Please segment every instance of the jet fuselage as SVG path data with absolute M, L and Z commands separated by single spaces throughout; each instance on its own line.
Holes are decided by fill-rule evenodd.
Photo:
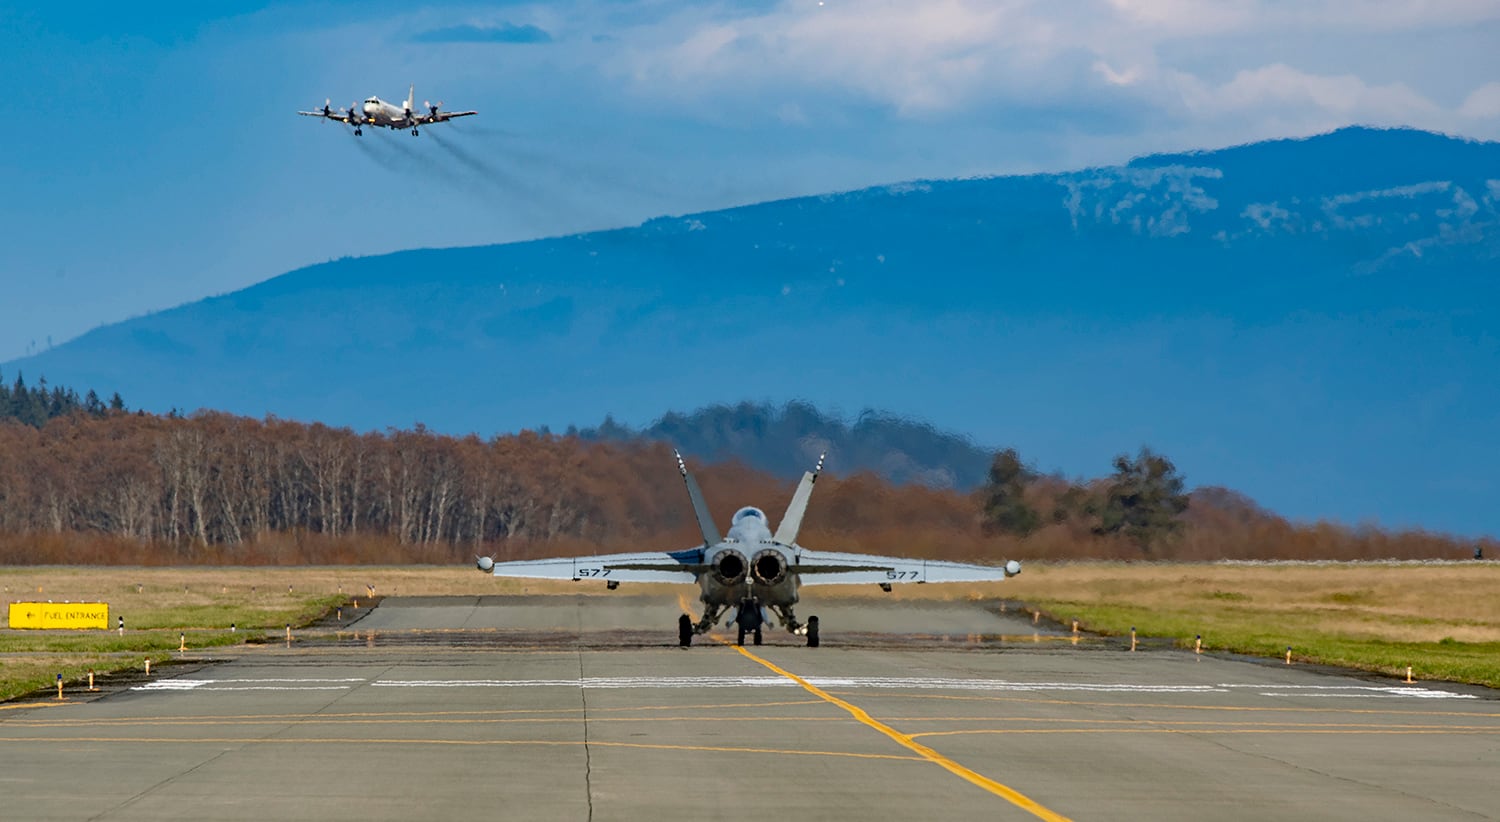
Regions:
M 798 600 L 799 580 L 795 572 L 795 546 L 781 545 L 774 540 L 764 513 L 755 507 L 745 507 L 736 512 L 727 535 L 723 540 L 705 551 L 705 561 L 714 571 L 700 575 L 701 601 L 711 606 L 737 606 L 749 598 L 764 607 L 794 605 Z

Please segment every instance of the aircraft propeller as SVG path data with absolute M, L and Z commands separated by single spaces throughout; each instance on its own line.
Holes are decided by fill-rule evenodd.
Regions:
M 492 557 L 486 556 L 476 556 L 476 565 L 478 569 L 484 572 L 490 572 L 494 566 L 494 561 Z
M 437 104 L 433 104 L 427 101 L 424 101 L 424 105 L 428 108 L 430 117 L 436 118 L 439 110 L 443 103 L 441 100 Z
M 325 97 L 325 104 L 322 110 L 323 116 L 328 117 L 332 117 L 331 110 L 331 99 Z

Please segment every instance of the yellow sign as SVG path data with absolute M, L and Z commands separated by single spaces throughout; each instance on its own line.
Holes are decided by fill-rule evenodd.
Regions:
M 58 603 L 16 602 L 9 605 L 9 627 L 15 629 L 23 628 L 38 629 L 104 629 L 108 627 L 108 603 Z

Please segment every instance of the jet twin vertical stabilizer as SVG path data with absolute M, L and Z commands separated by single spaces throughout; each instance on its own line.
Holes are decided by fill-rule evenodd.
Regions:
M 826 456 L 826 452 L 820 456 L 813 472 L 806 472 L 803 477 L 773 538 L 775 542 L 784 545 L 793 545 L 805 514 L 813 488 Z
M 721 537 L 713 521 L 698 485 L 687 469 L 684 460 L 679 452 L 674 451 L 679 466 L 679 470 L 685 481 L 704 543 L 705 548 L 711 547 L 721 542 Z

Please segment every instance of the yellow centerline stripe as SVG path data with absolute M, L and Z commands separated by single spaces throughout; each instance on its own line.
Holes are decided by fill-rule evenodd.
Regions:
M 28 702 L 5 705 L 0 705 L 0 711 L 29 709 L 34 708 L 44 708 L 57 707 L 67 704 L 73 704 L 67 700 L 62 701 L 44 702 Z
M 874 719 L 861 709 L 818 688 L 797 675 L 785 670 L 739 646 L 734 646 L 738 652 L 777 674 L 795 682 L 809 692 L 846 711 L 856 720 L 886 736 L 911 751 L 967 781 L 1004 799 L 1037 817 L 1052 822 L 1068 822 L 1067 818 L 1051 810 L 1013 789 L 978 773 Z
M 912 734 L 911 738 L 941 736 L 980 735 L 1103 734 L 1127 734 L 1248 735 L 1252 734 L 1265 735 L 1279 734 L 1290 735 L 1500 735 L 1500 730 L 1444 729 L 1439 728 L 1408 730 L 1389 728 L 1291 728 L 1189 728 L 1143 727 L 1139 728 L 1039 728 L 993 729 L 944 731 Z

